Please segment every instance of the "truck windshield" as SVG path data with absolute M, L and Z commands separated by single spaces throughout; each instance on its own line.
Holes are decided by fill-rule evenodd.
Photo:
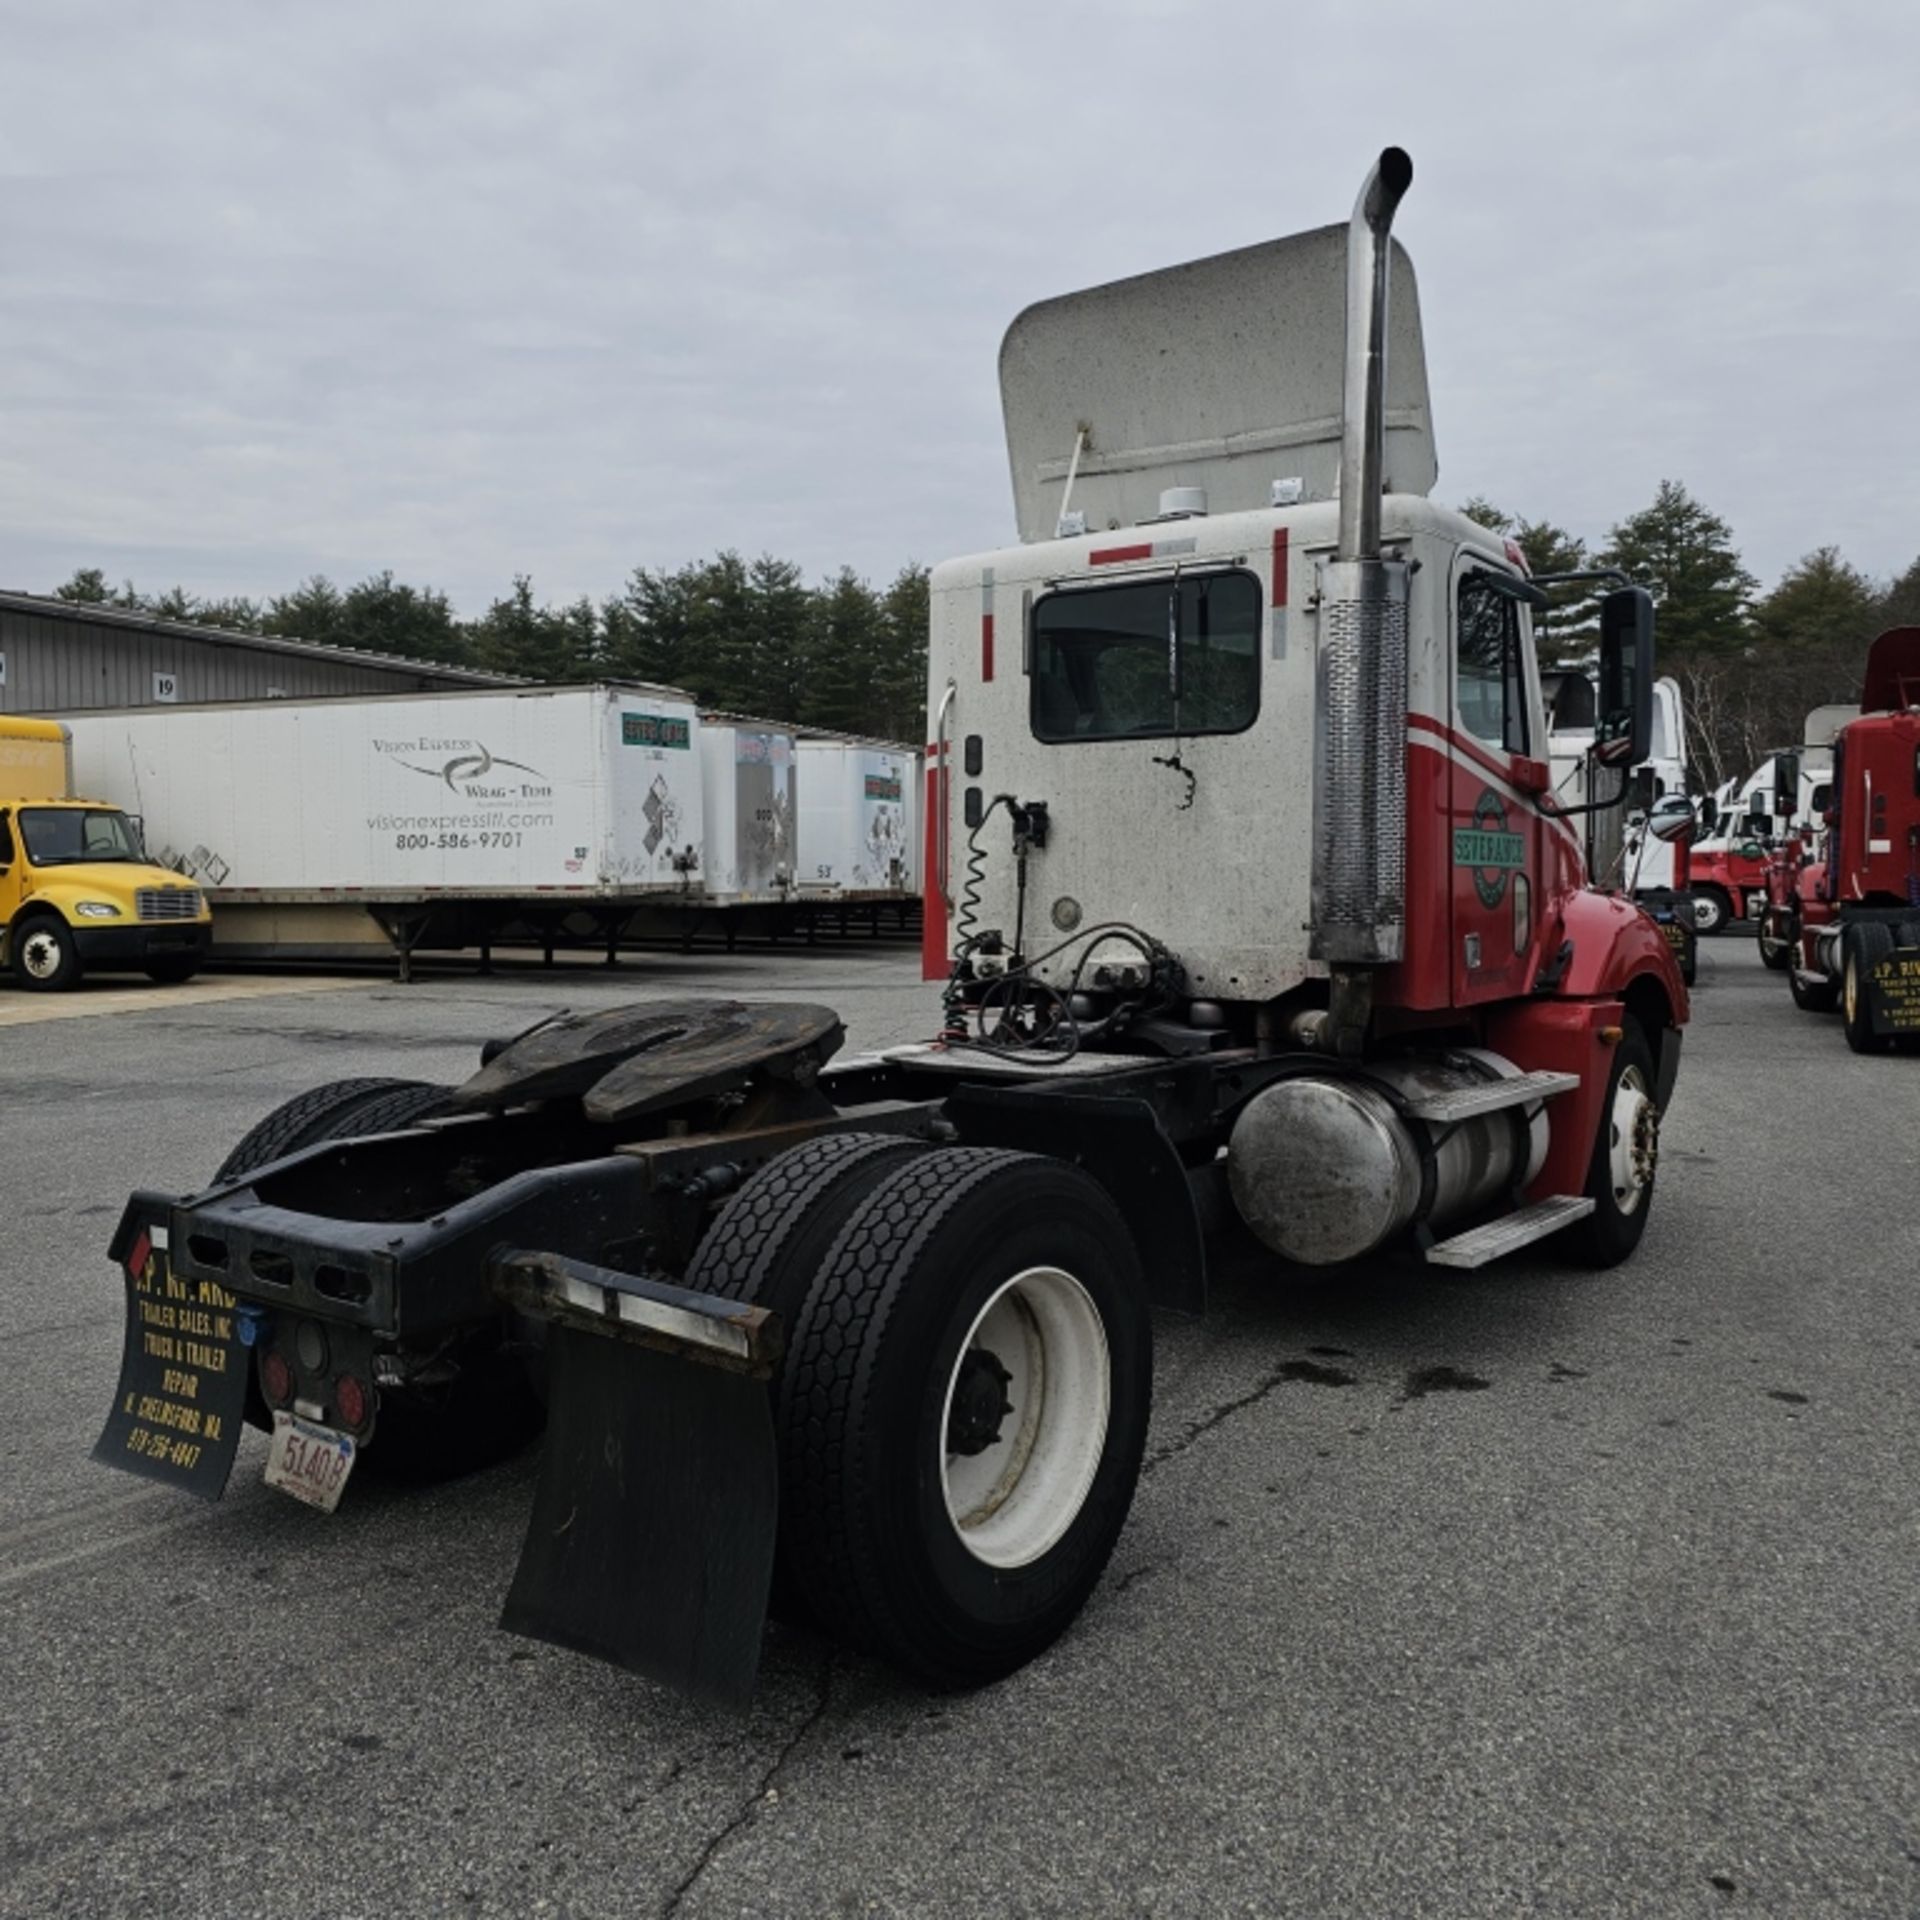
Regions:
M 1036 738 L 1046 742 L 1236 732 L 1251 726 L 1259 710 L 1262 595 L 1252 574 L 1232 573 L 1121 583 L 1049 594 L 1032 609 L 1031 721 Z
M 34 866 L 100 862 L 140 862 L 143 857 L 126 816 L 118 811 L 77 808 L 23 808 L 17 816 L 28 858 Z

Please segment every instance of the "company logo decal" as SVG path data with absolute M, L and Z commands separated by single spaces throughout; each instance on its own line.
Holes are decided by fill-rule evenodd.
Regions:
M 902 797 L 902 782 L 898 776 L 878 776 L 869 774 L 864 779 L 864 796 L 870 800 L 899 801 Z
M 1453 865 L 1471 869 L 1476 893 L 1485 908 L 1497 908 L 1505 898 L 1510 874 L 1525 867 L 1525 836 L 1508 830 L 1504 804 L 1492 789 L 1484 789 L 1475 805 L 1473 827 L 1455 829 L 1453 837 Z
M 398 742 L 375 740 L 375 751 L 393 756 L 400 765 L 419 774 L 442 781 L 453 792 L 460 793 L 495 774 L 496 770 L 509 770 L 530 775 L 538 781 L 547 778 L 533 767 L 494 755 L 482 742 L 467 740 L 425 740 Z M 412 753 L 426 754 L 450 751 L 451 756 L 439 764 L 423 764 L 400 756 Z
M 685 750 L 690 749 L 690 723 L 687 719 L 624 711 L 621 716 L 622 744 Z

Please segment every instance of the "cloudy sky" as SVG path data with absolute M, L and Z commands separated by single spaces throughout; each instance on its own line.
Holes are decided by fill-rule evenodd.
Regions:
M 8 109 L 0 119 L 0 585 L 47 591 L 79 565 L 204 593 L 276 591 L 317 570 L 346 581 L 387 566 L 477 612 L 523 570 L 543 599 L 614 591 L 634 565 L 669 566 L 732 545 L 877 577 L 1012 538 L 994 359 L 1006 321 L 1034 299 L 1344 217 L 1368 160 L 1388 140 L 1412 151 L 1417 177 L 1397 226 L 1421 278 L 1443 498 L 1479 494 L 1594 536 L 1676 476 L 1728 519 L 1763 582 L 1826 542 L 1878 575 L 1920 555 L 1920 11 L 1907 0 L 1302 6 L 1131 0 L 1077 6 L 484 0 L 6 2 Z

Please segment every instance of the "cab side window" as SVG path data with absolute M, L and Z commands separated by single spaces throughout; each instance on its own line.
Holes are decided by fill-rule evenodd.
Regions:
M 12 866 L 15 857 L 10 814 L 0 810 L 0 869 Z
M 1495 749 L 1517 755 L 1528 753 L 1526 698 L 1517 602 L 1496 590 L 1483 572 L 1468 572 L 1459 583 L 1456 610 L 1456 701 L 1461 723 L 1470 734 Z

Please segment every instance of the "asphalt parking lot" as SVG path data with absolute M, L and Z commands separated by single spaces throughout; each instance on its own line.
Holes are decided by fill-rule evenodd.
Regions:
M 969 1696 L 934 1697 L 805 1637 L 775 1629 L 752 1713 L 733 1719 L 494 1627 L 534 1480 L 530 1458 L 420 1493 L 359 1479 L 330 1519 L 264 1489 L 254 1434 L 217 1509 L 109 1472 L 87 1458 L 115 1380 L 122 1304 L 103 1246 L 129 1187 L 192 1188 L 254 1118 L 311 1083 L 356 1073 L 463 1077 L 482 1042 L 559 1006 L 686 991 L 817 999 L 841 1008 L 856 1046 L 918 1036 L 934 1011 L 910 954 L 860 951 L 435 978 L 416 985 L 215 979 L 42 1020 L 0 986 L 0 1323 L 0 1604 L 0 1913 L 12 1915 L 1075 1915 L 1920 1914 L 1920 1319 L 1914 1202 L 1920 1059 L 1851 1056 L 1834 1020 L 1797 1013 L 1743 935 L 1708 942 L 1649 1235 L 1635 1263 L 1597 1278 L 1526 1258 L 1458 1279 L 1404 1266 L 1300 1289 L 1254 1267 L 1226 1275 L 1205 1323 L 1162 1319 L 1150 1464 L 1112 1569 L 1074 1632 L 1013 1680 Z

